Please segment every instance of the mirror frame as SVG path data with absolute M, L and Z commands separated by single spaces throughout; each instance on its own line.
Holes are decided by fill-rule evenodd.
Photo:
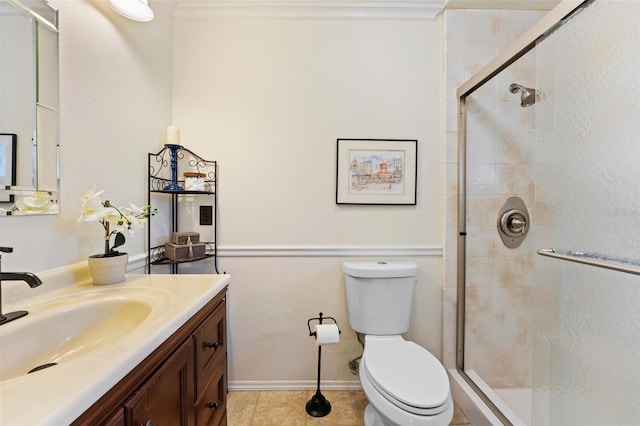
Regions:
M 34 77 L 34 89 L 35 97 L 32 110 L 26 113 L 33 117 L 32 139 L 29 143 L 32 157 L 22 160 L 22 164 L 31 163 L 31 185 L 27 185 L 28 176 L 13 181 L 10 186 L 3 184 L 0 188 L 0 216 L 59 214 L 59 193 L 60 189 L 59 166 L 60 162 L 59 139 L 59 45 L 58 12 L 49 5 L 46 0 L 0 0 L 4 3 L 15 6 L 32 20 Z M 16 167 L 20 162 L 13 166 L 12 173 L 16 174 Z M 17 150 L 21 147 L 19 140 Z M 11 153 L 15 154 L 16 148 Z

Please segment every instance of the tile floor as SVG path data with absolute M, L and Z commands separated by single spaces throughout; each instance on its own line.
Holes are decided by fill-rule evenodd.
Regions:
M 326 417 L 316 418 L 309 415 L 305 411 L 306 402 L 312 398 L 316 391 L 238 391 L 230 392 L 228 396 L 227 410 L 228 426 L 311 426 L 315 425 L 334 426 L 363 426 L 363 411 L 368 401 L 363 391 L 322 391 L 322 393 L 331 404 L 332 410 Z M 470 425 L 469 421 L 457 407 L 450 425 Z

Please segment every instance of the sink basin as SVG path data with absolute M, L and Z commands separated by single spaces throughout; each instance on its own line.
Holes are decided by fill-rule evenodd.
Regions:
M 58 364 L 64 363 L 113 343 L 125 336 L 142 324 L 153 312 L 166 303 L 158 303 L 158 296 L 151 290 L 135 292 L 98 291 L 56 299 L 39 305 L 28 306 L 29 315 L 0 327 L 0 382 L 22 376 L 34 369 L 54 368 Z

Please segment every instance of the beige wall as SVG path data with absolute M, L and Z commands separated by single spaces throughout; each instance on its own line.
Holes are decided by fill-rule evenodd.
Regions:
M 411 259 L 409 255 L 391 256 L 391 247 L 435 247 L 435 256 L 414 256 L 420 267 L 411 337 L 440 356 L 441 195 L 440 90 L 441 45 L 439 21 L 267 20 L 177 20 L 174 28 L 174 124 L 182 129 L 182 143 L 205 158 L 219 160 L 219 182 L 221 269 L 233 275 L 230 296 L 230 379 L 233 386 L 290 386 L 314 382 L 317 351 L 308 333 L 306 321 L 320 312 L 335 316 L 343 330 L 342 343 L 323 352 L 323 378 L 334 382 L 358 380 L 348 372 L 347 361 L 361 352 L 348 323 L 340 262 L 367 258 L 348 255 L 354 247 L 379 247 L 376 258 Z M 337 138 L 405 138 L 418 140 L 418 193 L 416 206 L 339 206 L 335 204 L 336 144 Z M 246 254 L 256 248 L 263 249 L 294 246 L 289 254 L 278 255 Z M 329 246 L 334 252 L 344 250 L 347 256 L 319 256 Z M 233 247 L 235 254 L 224 256 L 225 248 Z M 301 247 L 311 254 L 300 256 Z
M 439 27 L 436 22 L 390 21 L 185 20 L 178 20 L 175 25 L 174 58 L 174 124 L 182 128 L 182 143 L 206 158 L 220 161 L 220 239 L 224 245 L 269 244 L 431 244 L 440 245 L 439 198 L 441 177 L 439 131 L 440 64 Z M 337 206 L 335 202 L 336 138 L 375 138 L 418 139 L 418 203 L 416 207 L 373 206 L 367 207 Z

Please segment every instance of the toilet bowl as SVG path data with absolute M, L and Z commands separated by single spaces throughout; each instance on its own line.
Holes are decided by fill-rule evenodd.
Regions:
M 349 324 L 354 331 L 365 335 L 364 351 L 360 362 L 359 373 L 361 383 L 370 404 L 365 409 L 364 426 L 447 426 L 453 417 L 453 404 L 448 376 L 442 364 L 428 351 L 414 342 L 405 340 L 402 336 L 409 328 L 417 265 L 412 262 L 344 262 L 343 267 L 348 308 Z
M 431 353 L 413 342 L 407 341 L 400 336 L 376 336 L 366 335 L 365 340 L 365 350 L 360 363 L 359 374 L 361 383 L 369 402 L 365 412 L 365 426 L 447 426 L 451 420 L 453 415 L 453 405 L 447 373 L 442 365 Z

